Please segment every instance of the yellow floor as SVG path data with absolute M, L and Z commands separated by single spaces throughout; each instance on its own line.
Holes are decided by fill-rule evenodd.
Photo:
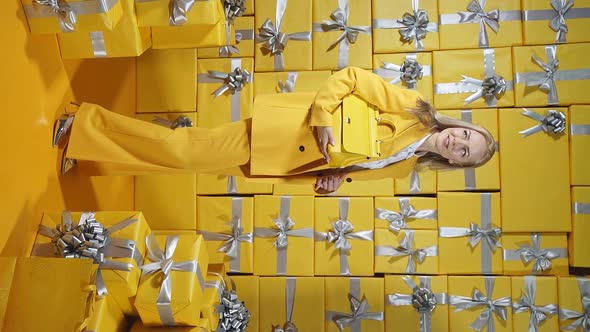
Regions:
M 55 35 L 31 35 L 29 31 L 19 0 L 5 0 L 0 15 L 0 43 L 2 50 L 0 54 L 0 92 L 2 96 L 2 111 L 0 121 L 0 139 L 3 157 L 0 167 L 0 256 L 28 255 L 39 222 L 44 211 L 60 211 L 65 208 L 72 210 L 133 210 L 133 177 L 86 177 L 76 170 L 64 176 L 59 175 L 58 167 L 61 151 L 51 148 L 53 121 L 61 114 L 62 105 L 71 100 L 92 102 L 126 115 L 135 115 L 135 58 L 97 59 L 74 61 L 61 61 Z

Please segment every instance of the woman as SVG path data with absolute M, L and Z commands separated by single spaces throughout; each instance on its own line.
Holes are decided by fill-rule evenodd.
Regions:
M 472 124 L 444 117 L 436 112 L 431 105 L 423 101 L 419 92 L 398 87 L 363 69 L 348 67 L 332 75 L 316 95 L 302 94 L 281 94 L 258 97 L 255 102 L 252 119 L 230 123 L 216 128 L 180 128 L 173 130 L 113 113 L 91 104 L 82 104 L 73 121 L 72 116 L 59 122 L 53 143 L 58 142 L 72 129 L 62 168 L 62 173 L 78 159 L 96 161 L 110 165 L 113 173 L 130 174 L 196 172 L 229 175 L 243 175 L 260 181 L 271 177 L 273 182 L 315 183 L 316 189 L 325 192 L 335 191 L 343 181 L 406 177 L 414 167 L 428 167 L 434 169 L 448 169 L 482 166 L 494 155 L 495 142 L 487 130 Z M 379 126 L 378 132 L 381 143 L 381 155 L 365 161 L 335 168 L 329 166 L 328 144 L 333 145 L 332 115 L 339 107 L 342 99 L 352 93 L 378 108 L 380 117 L 391 126 Z

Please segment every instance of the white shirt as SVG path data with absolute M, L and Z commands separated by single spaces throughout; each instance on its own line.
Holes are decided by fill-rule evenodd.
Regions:
M 357 168 L 368 169 L 379 169 L 394 163 L 404 160 L 408 159 L 416 155 L 416 151 L 431 135 L 430 133 L 423 138 L 409 145 L 395 154 L 387 158 L 381 160 L 357 164 L 352 166 L 353 170 L 357 170 Z

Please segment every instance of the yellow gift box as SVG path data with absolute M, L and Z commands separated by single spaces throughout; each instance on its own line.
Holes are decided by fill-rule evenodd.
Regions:
M 449 274 L 499 274 L 503 273 L 502 254 L 501 224 L 500 211 L 500 193 L 438 193 L 439 256 L 440 271 L 444 271 Z
M 530 330 L 530 327 L 534 327 L 534 331 L 543 332 L 559 331 L 558 316 L 558 294 L 557 279 L 554 277 L 545 277 L 526 276 L 522 277 L 511 277 L 512 288 L 513 314 L 513 331 L 525 331 Z M 544 314 L 544 318 L 539 321 L 538 318 L 532 317 L 540 313 Z
M 283 275 L 314 276 L 314 269 L 313 257 L 314 249 L 314 197 L 266 196 L 255 196 L 254 205 L 255 214 L 254 221 L 254 275 Z
M 447 276 L 392 276 L 388 275 L 384 277 L 385 289 L 385 308 L 386 332 L 395 332 L 400 331 L 415 332 L 424 331 L 420 326 L 425 326 L 426 331 L 448 332 L 449 321 L 449 308 L 446 300 L 447 296 Z M 414 294 L 421 295 L 420 291 L 417 291 L 416 287 L 430 291 L 424 293 L 432 296 L 436 301 L 435 305 L 424 304 L 424 308 L 432 308 L 432 310 L 423 314 L 417 311 L 412 302 Z
M 385 328 L 384 313 L 384 282 L 383 278 L 370 278 L 337 277 L 333 278 L 325 278 L 325 288 L 326 332 L 351 331 L 360 331 L 383 332 Z M 353 307 L 358 307 L 362 308 L 355 312 Z M 344 322 L 348 320 L 353 322 Z
M 113 30 L 121 18 L 123 12 L 120 0 L 79 0 L 57 1 L 54 5 L 51 1 L 46 5 L 42 5 L 32 0 L 21 0 L 31 33 L 60 33 L 81 32 L 89 32 L 99 30 Z
M 394 191 L 396 195 L 408 195 L 431 194 L 435 194 L 437 186 L 437 172 L 432 170 L 425 169 L 421 170 L 414 170 L 406 177 L 399 179 L 395 179 L 394 184 Z
M 244 303 L 250 312 L 250 323 L 247 331 L 259 331 L 259 319 L 260 315 L 259 298 L 259 276 L 233 276 L 231 277 L 234 282 L 236 287 L 235 290 L 239 297 Z
M 197 232 L 204 235 L 211 263 L 224 263 L 228 272 L 252 273 L 253 269 L 253 221 L 254 209 L 252 197 L 215 197 L 197 196 Z
M 281 183 L 274 185 L 274 195 L 294 195 L 317 196 L 393 196 L 393 179 L 389 178 L 383 178 L 385 179 L 356 181 L 346 182 L 342 182 L 341 186 L 334 192 L 327 194 L 317 194 L 313 185 L 309 185 Z
M 255 63 L 256 71 L 274 71 L 307 70 L 312 70 L 312 44 L 311 40 L 312 16 L 312 0 L 291 1 L 283 0 L 257 0 L 255 4 L 255 26 L 257 30 L 257 41 L 255 51 Z M 277 37 L 278 34 L 284 34 L 284 41 Z
M 172 328 L 165 326 L 147 326 L 142 323 L 141 320 L 137 320 L 131 327 L 130 332 L 168 332 L 172 330 L 175 332 L 202 332 L 205 330 L 209 323 L 207 319 L 202 318 L 199 322 L 198 326 L 194 327 L 190 326 L 176 326 Z
M 504 267 L 504 272 L 509 275 L 525 275 L 529 274 L 550 275 L 567 275 L 569 271 L 568 262 L 568 254 L 567 237 L 565 233 L 511 233 L 503 235 Z
M 329 197 L 315 198 L 315 228 L 316 232 L 315 255 L 315 275 L 340 275 L 373 276 L 373 259 L 366 259 L 373 256 L 373 199 L 366 197 L 356 197 L 352 198 L 344 197 L 335 198 Z M 330 234 L 335 235 L 333 242 L 329 242 Z
M 108 295 L 96 300 L 93 305 L 93 311 L 87 329 L 89 331 L 104 331 L 121 332 L 128 331 L 128 323 L 123 313 L 111 296 Z
M 480 48 L 522 45 L 521 7 L 519 1 L 486 0 L 464 0 L 462 1 L 447 1 L 439 2 L 439 19 L 440 49 L 446 49 Z
M 372 25 L 373 53 L 406 52 L 430 50 L 439 50 L 438 17 L 438 8 L 436 0 L 423 0 L 419 1 L 407 0 L 398 2 L 394 5 L 390 2 L 386 0 L 374 0 L 372 3 Z M 407 33 L 414 30 L 413 24 L 418 23 L 419 39 L 414 35 Z M 420 14 L 416 18 L 416 12 Z
M 580 267 L 590 267 L 590 244 L 587 239 L 588 234 L 590 234 L 590 187 L 571 187 L 572 197 L 573 212 L 572 221 L 572 233 L 570 233 L 568 238 L 569 258 L 569 262 L 571 266 Z
M 233 58 L 231 59 L 203 59 L 198 61 L 197 91 L 198 95 L 197 106 L 198 111 L 197 116 L 197 123 L 199 127 L 213 128 L 222 124 L 252 117 L 253 93 L 252 79 L 253 67 L 253 58 Z M 234 91 L 224 83 L 224 77 L 234 73 L 238 69 L 242 71 L 242 87 L 240 91 Z M 219 75 L 215 75 L 210 72 L 218 72 Z
M 587 300 L 590 293 L 590 289 L 589 278 L 580 276 L 575 277 L 566 276 L 568 277 L 558 277 L 558 288 L 560 315 L 560 329 L 565 330 L 568 326 L 571 331 L 584 331 L 583 319 L 587 312 L 585 306 L 587 306 Z
M 17 258 L 13 257 L 0 257 L 0 329 L 4 324 L 4 318 L 8 303 L 14 272 L 16 264 Z
M 481 167 L 473 168 L 467 168 L 462 170 L 444 171 L 438 172 L 438 178 L 437 187 L 438 191 L 454 191 L 495 190 L 500 190 L 499 153 L 495 153 L 491 160 Z M 498 141 L 498 114 L 497 109 L 475 109 L 473 110 L 455 110 L 441 111 L 440 113 L 451 118 L 460 120 L 482 126 L 488 130 L 493 137 L 495 141 Z
M 373 72 L 393 84 L 402 86 L 420 92 L 424 100 L 429 102 L 433 100 L 432 54 L 425 52 L 423 53 L 389 54 L 377 54 L 373 55 Z M 412 63 L 416 63 L 422 66 L 421 70 L 414 73 L 413 74 L 407 66 Z M 396 6 L 390 6 L 392 9 Z M 402 81 L 402 73 L 404 78 Z M 407 76 L 410 78 L 405 78 Z
M 259 279 L 260 289 L 259 299 L 260 319 L 259 329 L 251 331 L 267 331 L 276 328 L 283 328 L 289 331 L 287 327 L 294 325 L 300 331 L 311 331 L 324 332 L 324 317 L 325 299 L 324 278 L 320 277 L 266 277 Z
M 437 199 L 428 197 L 375 197 L 374 201 L 375 207 L 375 229 L 389 229 L 394 232 L 398 232 L 402 229 L 419 229 L 436 230 L 438 225 L 437 206 Z
M 586 171 L 590 168 L 590 158 L 588 155 L 587 151 L 590 151 L 590 106 L 574 105 L 569 108 L 570 116 L 570 163 L 571 185 L 590 185 L 590 172 Z
M 236 17 L 233 24 L 234 28 L 234 32 L 235 44 L 231 44 L 218 47 L 205 47 L 197 49 L 197 55 L 199 59 L 209 58 L 232 57 L 253 57 L 254 55 L 255 36 L 254 25 L 254 17 Z M 249 3 L 247 8 L 251 6 Z
M 135 306 L 144 325 L 151 326 L 173 325 L 200 326 L 200 314 L 204 293 L 209 257 L 202 236 L 197 235 L 190 231 L 157 231 L 149 235 L 147 242 L 148 250 L 145 264 L 142 268 L 142 274 L 135 302 Z
M 525 45 L 567 43 L 589 42 L 590 39 L 587 33 L 590 16 L 590 3 L 582 1 L 555 1 L 557 8 L 553 7 L 551 1 L 522 0 L 523 20 L 523 39 Z M 554 25 L 553 20 L 557 20 Z
M 448 283 L 449 307 L 449 331 L 465 331 L 482 330 L 491 331 L 491 329 L 484 327 L 494 326 L 496 332 L 513 331 L 512 327 L 511 292 L 511 282 L 509 277 L 475 276 L 448 276 Z M 489 311 L 488 303 L 485 301 L 489 299 L 494 305 L 494 311 Z M 476 299 L 476 292 L 486 298 L 484 299 Z M 503 319 L 497 312 L 504 312 L 506 319 Z M 464 309 L 460 307 L 470 306 L 472 308 Z M 465 303 L 471 301 L 471 306 Z M 477 330 L 474 325 L 477 325 Z
M 141 212 L 123 211 L 101 211 L 94 214 L 95 221 L 106 227 L 109 240 L 102 252 L 105 256 L 105 260 L 119 264 L 130 264 L 131 268 L 128 270 L 124 267 L 109 268 L 107 263 L 105 267 L 100 269 L 107 291 L 124 313 L 128 315 L 136 315 L 133 304 L 133 299 L 137 292 L 141 273 L 139 269 L 143 262 L 143 258 L 146 251 L 145 238 L 150 232 L 150 228 Z M 33 256 L 42 256 L 49 257 L 56 256 L 61 257 L 62 253 L 57 253 L 54 239 L 45 234 L 51 234 L 53 230 L 66 224 L 68 217 L 74 229 L 80 222 L 87 221 L 94 222 L 91 214 L 78 212 L 45 213 L 42 219 L 39 233 L 36 238 L 32 253 Z M 132 244 L 119 243 L 122 241 L 131 241 Z
M 226 284 L 227 275 L 226 274 L 224 264 L 210 264 L 208 267 L 208 274 L 205 279 L 205 288 L 203 294 L 203 299 L 201 309 L 201 317 L 206 319 L 210 324 L 207 328 L 211 331 L 216 331 L 218 327 L 220 317 L 215 308 L 219 305 L 222 298 L 224 289 L 231 289 L 231 286 Z
M 169 0 L 141 0 L 136 2 L 136 13 L 139 27 L 159 26 L 163 26 L 167 27 L 172 26 L 197 25 L 210 26 L 219 22 L 224 15 L 224 10 L 222 1 L 210 0 L 199 0 L 194 2 L 190 10 L 185 12 L 180 4 L 173 10 L 176 15 L 172 15 L 171 11 L 175 4 L 171 4 Z
M 517 47 L 513 47 L 513 57 L 515 77 L 515 106 L 535 106 L 558 105 L 585 104 L 590 103 L 590 95 L 588 91 L 590 87 L 590 66 L 580 54 L 588 54 L 590 50 L 590 43 L 577 44 Z
M 364 0 L 326 0 L 324 1 L 313 1 L 313 24 L 312 28 L 313 48 L 313 70 L 336 70 L 351 66 L 372 70 L 372 55 L 370 51 L 372 47 L 371 28 L 371 2 Z M 349 33 L 339 29 L 340 25 L 347 25 Z M 338 6 L 341 2 L 345 5 L 343 9 Z
M 433 51 L 434 102 L 435 106 L 439 109 L 476 108 L 505 107 L 514 105 L 513 76 L 511 54 L 511 48 L 499 48 L 495 49 L 479 49 L 444 51 Z M 498 89 L 497 93 L 493 90 L 488 97 L 482 86 L 494 82 L 493 89 Z M 503 86 L 504 92 L 500 91 Z
M 195 25 L 173 26 L 165 26 L 151 27 L 153 49 L 180 48 L 189 48 L 212 47 L 235 43 L 235 33 L 233 25 L 229 24 L 227 20 L 223 16 L 215 25 L 209 26 Z M 229 33 L 229 42 L 227 37 Z
M 263 94 L 299 92 L 310 92 L 315 93 L 324 85 L 326 81 L 331 75 L 331 71 L 292 71 L 288 72 L 278 72 L 254 73 L 254 97 Z
M 401 230 L 396 234 L 387 229 L 375 229 L 375 273 L 397 273 L 420 274 L 438 274 L 439 270 L 438 257 L 438 240 L 437 231 L 431 230 Z
M 152 45 L 151 41 L 149 28 L 138 28 L 134 10 L 134 0 L 120 0 L 122 9 L 122 15 L 120 20 L 113 30 L 102 30 L 98 29 L 90 32 L 76 32 L 64 34 L 58 34 L 58 38 L 62 59 L 94 58 L 113 57 L 127 57 L 140 55 Z
M 524 114 L 529 111 L 543 117 L 548 113 L 549 109 L 499 109 L 500 146 L 502 156 L 500 160 L 500 169 L 503 231 L 508 232 L 567 232 L 571 230 L 570 194 L 568 143 L 568 135 L 567 130 L 557 135 L 551 135 L 540 132 L 525 136 L 519 132 L 527 133 L 530 128 L 538 128 L 539 122 Z M 559 108 L 551 109 L 565 114 L 567 123 L 567 109 Z
M 245 177 L 237 176 L 231 176 L 208 174 L 197 174 L 197 194 L 200 195 L 247 194 L 271 194 L 273 191 L 273 184 L 269 183 L 259 183 L 247 180 Z

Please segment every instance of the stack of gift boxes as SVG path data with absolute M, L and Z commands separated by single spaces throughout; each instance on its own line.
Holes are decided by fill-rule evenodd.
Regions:
M 234 288 L 250 312 L 248 331 L 525 331 L 590 330 L 590 279 L 569 274 L 590 267 L 590 243 L 584 239 L 590 232 L 590 93 L 590 65 L 584 55 L 590 52 L 590 4 L 583 1 L 539 0 L 405 0 L 394 3 L 386 0 L 247 0 L 199 0 L 192 2 L 157 0 L 106 0 L 100 13 L 84 9 L 86 1 L 61 1 L 44 8 L 33 0 L 22 0 L 32 32 L 57 32 L 63 58 L 137 56 L 137 118 L 182 130 L 191 126 L 210 127 L 251 117 L 254 97 L 265 93 L 316 92 L 334 71 L 351 65 L 369 70 L 394 84 L 417 90 L 444 115 L 486 127 L 496 140 L 497 154 L 482 168 L 449 171 L 413 171 L 407 178 L 346 182 L 332 195 L 317 195 L 311 186 L 263 183 L 238 176 L 198 175 L 148 175 L 136 177 L 136 222 L 116 227 L 113 236 L 136 243 L 133 248 L 113 249 L 97 267 L 107 291 L 98 287 L 91 322 L 123 322 L 123 315 L 139 317 L 132 331 L 159 331 L 150 325 L 189 325 L 185 331 L 241 331 L 241 320 L 226 311 Z M 60 246 L 55 229 L 63 233 L 63 215 L 45 215 L 33 254 L 40 257 Z M 101 214 L 106 229 L 130 218 L 122 212 Z M 36 261 L 5 261 L 18 268 Z M 69 15 L 77 11 L 75 24 Z M 71 215 L 76 225 L 80 214 Z M 235 313 L 243 309 L 237 301 Z

